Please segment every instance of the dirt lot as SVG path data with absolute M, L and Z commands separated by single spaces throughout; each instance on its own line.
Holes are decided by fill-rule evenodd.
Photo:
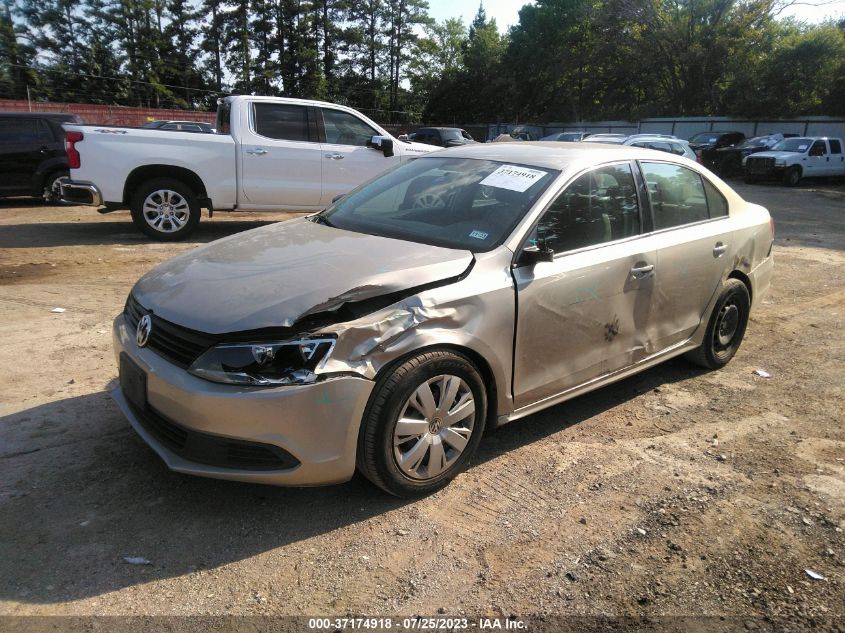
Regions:
M 174 474 L 137 438 L 108 395 L 117 378 L 109 330 L 135 279 L 162 260 L 206 241 L 280 218 L 276 215 L 240 215 L 204 220 L 192 244 L 152 244 L 136 233 L 124 212 L 101 217 L 87 208 L 49 208 L 19 200 L 0 203 L 0 614 L 200 615 L 416 615 L 555 616 L 723 616 L 723 628 L 845 626 L 845 188 L 821 185 L 822 190 L 736 185 L 742 195 L 771 209 L 777 225 L 776 276 L 772 292 L 751 322 L 742 350 L 726 369 L 708 374 L 677 359 L 621 383 L 502 428 L 486 437 L 474 466 L 445 490 L 414 503 L 389 498 L 362 480 L 322 489 L 281 489 L 207 480 Z M 151 564 L 127 565 L 123 557 L 144 557 Z M 805 570 L 818 571 L 826 580 L 812 580 Z

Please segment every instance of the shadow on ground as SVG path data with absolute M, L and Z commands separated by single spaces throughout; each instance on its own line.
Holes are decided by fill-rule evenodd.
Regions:
M 39 435 L 14 454 L 0 455 L 0 480 L 7 492 L 0 502 L 0 599 L 36 603 L 52 603 L 96 596 L 129 586 L 225 565 L 343 528 L 415 503 L 390 497 L 358 476 L 346 484 L 321 488 L 280 488 L 204 479 L 168 472 L 161 461 L 134 433 L 104 391 L 47 404 L 0 418 L 0 429 L 7 433 L 14 427 L 18 436 L 52 423 L 82 436 L 65 440 Z M 616 384 L 491 432 L 482 443 L 472 469 L 493 468 L 487 462 L 502 454 L 565 429 L 661 385 L 687 380 L 702 372 L 677 359 Z M 135 566 L 122 562 L 125 556 L 149 558 L 151 565 Z

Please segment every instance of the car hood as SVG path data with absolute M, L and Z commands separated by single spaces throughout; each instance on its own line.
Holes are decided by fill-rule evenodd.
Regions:
M 403 153 L 418 154 L 425 154 L 441 150 L 440 147 L 413 141 L 396 141 L 394 147 L 401 146 Z
M 766 158 L 785 159 L 801 154 L 797 152 L 779 151 L 766 151 L 762 152 L 757 152 L 754 154 L 755 158 Z
M 275 327 L 291 327 L 306 316 L 335 312 L 343 306 L 458 277 L 470 267 L 474 256 L 469 252 L 340 230 L 301 218 L 260 228 L 216 241 L 170 260 L 139 279 L 133 290 L 134 297 L 144 308 L 164 319 L 185 327 L 210 334 L 222 334 Z

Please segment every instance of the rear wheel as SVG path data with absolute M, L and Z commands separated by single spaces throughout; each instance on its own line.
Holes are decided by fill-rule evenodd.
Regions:
M 801 168 L 797 166 L 793 166 L 788 169 L 784 172 L 783 181 L 786 186 L 794 187 L 798 185 L 802 177 L 802 172 Z
M 193 191 L 182 182 L 169 178 L 158 178 L 146 182 L 139 186 L 132 197 L 131 208 L 132 219 L 137 228 L 153 239 L 163 241 L 177 241 L 183 239 L 194 231 L 200 220 L 201 208 Z
M 405 497 L 430 493 L 445 485 L 465 468 L 478 446 L 484 430 L 487 407 L 486 393 L 482 378 L 473 364 L 463 355 L 444 350 L 419 354 L 404 362 L 378 383 L 364 417 L 359 437 L 357 460 L 359 471 L 375 484 L 394 495 Z
M 687 358 L 694 363 L 710 369 L 717 369 L 726 365 L 738 351 L 746 330 L 750 308 L 750 296 L 747 288 L 743 282 L 737 279 L 730 278 L 726 282 L 714 308 L 701 346 L 687 354 Z
M 49 204 L 57 203 L 61 197 L 60 186 L 61 182 L 69 179 L 69 172 L 65 171 L 58 171 L 50 174 L 45 180 L 42 193 L 42 197 L 43 201 Z

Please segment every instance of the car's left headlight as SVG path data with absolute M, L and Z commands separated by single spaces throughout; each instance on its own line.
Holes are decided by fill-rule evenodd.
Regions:
M 264 386 L 307 384 L 315 382 L 317 378 L 316 369 L 329 358 L 335 344 L 335 338 L 306 338 L 277 342 L 243 343 L 223 343 L 209 349 L 192 363 L 188 370 L 192 374 L 210 381 L 229 384 Z

